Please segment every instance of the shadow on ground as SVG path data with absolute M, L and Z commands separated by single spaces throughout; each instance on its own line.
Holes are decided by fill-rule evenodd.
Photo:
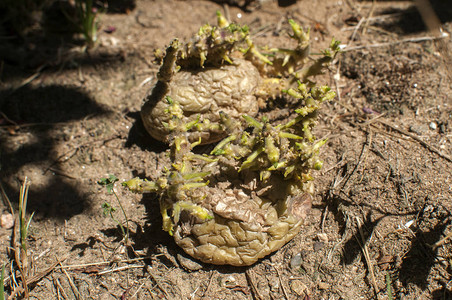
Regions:
M 135 250 L 147 250 L 146 256 L 156 255 L 160 254 L 158 257 L 161 262 L 168 267 L 173 267 L 176 263 L 174 259 L 178 253 L 183 252 L 176 244 L 171 236 L 167 232 L 163 231 L 162 226 L 163 226 L 158 197 L 156 194 L 143 194 L 141 202 L 144 206 L 146 211 L 145 221 L 146 221 L 143 227 L 139 226 L 136 231 L 137 232 L 131 234 L 131 239 Z M 167 247 L 164 249 L 169 253 L 167 254 L 163 253 L 158 249 L 163 246 Z
M 84 92 L 76 88 L 54 85 L 43 87 L 33 88 L 26 86 L 16 90 L 8 89 L 0 91 L 0 107 L 2 127 L 0 127 L 0 145 L 1 179 L 11 200 L 18 199 L 18 194 L 21 178 L 15 178 L 16 184 L 11 176 L 15 176 L 21 169 L 32 167 L 43 174 L 31 174 L 36 177 L 45 176 L 44 185 L 32 185 L 30 189 L 29 211 L 36 211 L 38 216 L 59 218 L 66 218 L 81 213 L 87 206 L 86 199 L 74 179 L 67 176 L 59 176 L 48 169 L 53 166 L 57 169 L 57 163 L 59 159 L 54 149 L 57 144 L 65 141 L 65 136 L 53 136 L 52 129 L 63 122 L 73 121 L 101 115 L 107 112 L 105 108 L 99 106 Z
M 43 71 L 56 72 L 66 68 L 76 68 L 86 65 L 96 66 L 106 62 L 118 64 L 125 60 L 125 54 L 114 49 L 102 49 L 96 48 L 91 51 L 84 51 L 86 42 L 80 32 L 80 26 L 77 22 L 75 7 L 67 1 L 59 0 L 45 0 L 25 1 L 10 1 L 0 2 L 0 35 L 2 39 L 0 46 L 0 59 L 1 65 L 0 80 L 7 82 L 19 78 L 26 78 L 33 74 Z M 103 1 L 95 1 L 99 11 L 109 13 L 128 13 L 136 7 L 135 0 L 105 0 Z M 103 28 L 111 33 L 115 30 Z
M 450 224 L 452 217 L 448 211 L 441 205 L 432 206 L 428 201 L 420 213 L 418 221 L 418 226 L 409 251 L 405 254 L 399 273 L 400 280 L 407 286 L 410 284 L 415 284 L 424 290 L 428 288 L 428 276 L 431 276 L 431 272 L 432 268 L 439 258 L 437 248 L 431 247 L 443 238 L 446 229 Z M 439 295 L 442 293 L 447 296 L 447 287 L 442 291 L 436 291 Z M 450 299 L 438 297 L 433 299 Z
M 404 213 L 394 212 L 386 212 L 374 207 L 361 204 L 367 212 L 361 224 L 357 224 L 353 214 L 348 215 L 349 207 L 355 205 L 346 199 L 334 194 L 330 195 L 328 192 L 324 196 L 329 210 L 333 215 L 341 230 L 340 234 L 345 237 L 340 264 L 348 265 L 352 264 L 358 259 L 364 262 L 363 247 L 374 234 L 375 229 L 384 217 L 394 215 L 398 216 L 405 215 L 417 216 L 417 227 L 408 230 L 414 229 L 415 234 L 410 239 L 410 247 L 403 252 L 399 254 L 402 259 L 400 267 L 393 263 L 392 268 L 397 273 L 400 280 L 406 288 L 413 284 L 424 290 L 428 289 L 429 277 L 438 276 L 432 273 L 433 267 L 439 260 L 448 258 L 439 256 L 438 248 L 431 247 L 443 238 L 452 220 L 452 214 L 443 206 L 426 198 L 423 206 L 416 211 L 412 211 Z M 433 299 L 449 299 L 450 291 L 447 286 L 447 275 L 444 279 L 444 288 L 433 292 L 435 296 Z M 373 211 L 384 215 L 377 218 L 372 217 Z M 347 174 L 345 169 L 342 175 Z M 374 239 L 371 243 L 376 243 Z
M 139 112 L 130 112 L 126 116 L 134 120 L 127 139 L 125 146 L 129 148 L 134 145 L 138 146 L 142 150 L 151 150 L 157 153 L 163 152 L 168 149 L 168 145 L 151 137 L 147 132 L 144 126 Z
M 393 17 L 386 19 L 377 22 L 382 28 L 390 32 L 394 32 L 398 34 L 415 34 L 423 31 L 427 31 L 427 29 L 417 7 L 414 4 L 405 9 L 395 8 L 391 8 L 380 11 L 378 15 L 393 15 Z M 439 20 L 443 24 L 452 20 L 452 1 L 436 0 L 425 1 L 430 4 Z M 385 2 L 389 2 L 392 0 L 384 1 Z

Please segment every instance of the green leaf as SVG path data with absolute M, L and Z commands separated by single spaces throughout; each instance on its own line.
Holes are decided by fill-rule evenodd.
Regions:
M 118 178 L 114 175 L 110 174 L 108 178 L 102 178 L 97 182 L 98 184 L 106 187 L 108 193 L 111 194 L 113 191 L 114 183 L 118 181 Z
M 105 201 L 102 205 L 103 212 L 104 216 L 106 216 L 116 211 L 116 208 L 115 208 L 108 203 L 106 202 Z

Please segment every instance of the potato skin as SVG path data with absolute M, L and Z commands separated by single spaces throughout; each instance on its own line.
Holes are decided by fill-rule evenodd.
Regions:
M 233 65 L 225 65 L 218 68 L 206 68 L 196 72 L 184 70 L 177 72 L 169 83 L 158 82 L 146 99 L 141 111 L 141 116 L 145 127 L 151 136 L 160 141 L 167 142 L 170 131 L 164 124 L 170 122 L 171 115 L 167 112 L 168 104 L 166 100 L 167 96 L 171 97 L 173 101 L 178 103 L 183 111 L 182 123 L 188 123 L 200 117 L 199 123 L 204 125 L 198 130 L 193 130 L 188 132 L 189 141 L 194 142 L 201 138 L 201 144 L 213 143 L 225 137 L 227 133 L 218 126 L 221 111 L 227 114 L 230 118 L 240 120 L 243 114 L 256 116 L 258 111 L 258 102 L 255 95 L 261 79 L 258 69 L 250 62 L 242 59 L 235 59 Z
M 202 262 L 220 265 L 246 266 L 251 265 L 264 257 L 277 250 L 292 239 L 300 230 L 311 207 L 311 194 L 303 193 L 296 196 L 290 196 L 275 202 L 259 197 L 246 197 L 244 193 L 230 190 L 225 191 L 215 188 L 209 188 L 207 199 L 215 218 L 206 221 L 202 221 L 187 214 L 181 217 L 180 223 L 176 225 L 174 233 L 175 242 L 188 254 Z

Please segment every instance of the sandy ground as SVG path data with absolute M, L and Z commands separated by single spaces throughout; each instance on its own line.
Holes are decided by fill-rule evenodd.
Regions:
M 32 299 L 389 299 L 389 293 L 395 299 L 450 299 L 452 295 L 451 244 L 450 240 L 452 213 L 452 118 L 451 67 L 447 49 L 452 49 L 451 36 L 435 40 L 425 27 L 411 1 L 257 1 L 246 8 L 206 1 L 139 1 L 111 3 L 110 13 L 101 14 L 98 45 L 86 54 L 80 39 L 55 33 L 32 32 L 23 39 L 4 39 L 0 49 L 1 74 L 0 91 L 0 153 L 3 194 L 2 219 L 10 213 L 6 198 L 10 199 L 16 212 L 20 186 L 26 176 L 31 181 L 28 212 L 35 212 L 29 230 L 29 295 Z M 156 196 L 130 194 L 118 184 L 115 189 L 128 217 L 131 247 L 125 248 L 118 225 L 103 214 L 102 204 L 107 202 L 118 208 L 117 199 L 96 182 L 111 173 L 122 181 L 137 176 L 153 179 L 162 167 L 166 146 L 152 139 L 143 128 L 139 116 L 144 97 L 155 79 L 158 66 L 153 63 L 155 49 L 163 49 L 174 38 L 187 39 L 204 23 L 215 24 L 217 9 L 226 14 L 232 21 L 249 25 L 255 41 L 273 46 L 285 45 L 289 28 L 286 19 L 292 18 L 311 31 L 313 50 L 320 51 L 335 37 L 345 45 L 344 52 L 332 63 L 329 73 L 317 78 L 319 83 L 330 85 L 338 94 L 336 100 L 324 107 L 315 135 L 329 138 L 322 150 L 324 168 L 316 174 L 316 192 L 312 210 L 301 233 L 277 252 L 246 268 L 200 264 L 186 256 L 163 230 Z M 0 259 L 6 265 L 5 284 L 8 295 L 20 289 L 21 281 L 11 248 L 12 230 L 5 224 L 0 230 Z M 446 1 L 432 1 L 444 33 L 452 32 L 452 5 Z M 119 208 L 113 215 L 125 225 L 124 218 Z M 114 33 L 104 32 L 110 26 L 114 26 Z

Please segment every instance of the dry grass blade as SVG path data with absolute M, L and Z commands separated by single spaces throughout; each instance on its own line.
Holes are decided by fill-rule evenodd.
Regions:
M 38 282 L 47 275 L 55 269 L 57 265 L 66 260 L 69 256 L 68 254 L 67 256 L 62 259 L 60 259 L 55 262 L 50 266 L 41 272 L 28 278 L 27 280 L 27 284 L 30 285 L 36 284 Z M 17 294 L 24 293 L 24 288 L 22 287 L 16 287 L 14 291 L 14 295 Z
M 370 258 L 370 257 L 366 243 L 366 239 L 363 232 L 362 227 L 362 223 L 360 219 L 361 218 L 356 217 L 357 225 L 358 226 L 361 239 L 362 243 L 359 243 L 362 249 L 366 262 L 371 279 L 372 284 L 374 291 L 376 297 L 378 293 L 378 292 L 374 270 L 373 264 Z
M 69 275 L 67 271 L 64 268 L 63 271 L 65 274 L 67 278 L 73 292 L 75 297 L 77 300 L 82 299 L 83 299 L 78 289 L 74 283 L 72 279 Z M 60 265 L 62 265 L 61 262 Z
M 275 266 L 273 266 L 277 273 L 280 283 L 284 296 L 286 300 L 289 300 L 288 294 L 281 278 L 281 275 L 277 267 Z
M 24 180 L 21 187 L 19 199 L 19 212 L 15 217 L 15 221 L 12 236 L 12 242 L 14 249 L 14 259 L 18 269 L 21 275 L 21 282 L 22 288 L 16 287 L 9 298 L 14 298 L 17 293 L 23 293 L 25 298 L 29 298 L 28 285 L 28 262 L 27 243 L 28 231 L 31 220 L 33 215 L 26 221 L 26 211 L 28 196 L 29 182 L 26 176 Z M 17 242 L 17 232 L 19 232 L 19 242 Z
M 375 0 L 373 0 L 372 3 L 372 5 L 368 15 L 367 18 L 362 18 L 366 20 L 364 25 L 362 29 L 362 34 L 365 35 L 366 33 L 366 29 L 368 28 L 370 21 L 370 20 L 373 16 L 373 14 L 375 10 L 375 5 L 377 1 Z
M 436 36 L 440 36 L 443 34 L 441 28 L 441 22 L 435 12 L 429 0 L 416 0 L 414 1 L 423 20 L 426 26 L 432 34 Z M 451 68 L 452 62 L 452 52 L 448 43 L 444 39 L 440 39 L 435 43 L 438 50 L 441 54 L 445 65 L 447 66 L 446 69 L 449 80 L 452 81 L 452 72 Z
M 135 292 L 131 297 L 131 299 L 134 299 L 138 293 L 147 282 L 151 276 L 149 276 L 151 275 L 147 276 L 143 283 L 139 286 Z
M 357 50 L 369 48 L 376 48 L 392 46 L 405 43 L 415 43 L 427 41 L 435 41 L 443 39 L 447 37 L 443 36 L 439 37 L 424 36 L 422 37 L 412 38 L 408 38 L 392 42 L 378 43 L 372 44 L 362 45 L 351 47 L 347 47 L 342 50 L 344 52 L 352 51 Z
M 415 140 L 421 144 L 423 146 L 432 152 L 436 153 L 436 154 L 452 163 L 452 157 L 448 155 L 443 153 L 438 149 L 436 148 L 424 141 L 420 138 L 410 133 L 391 124 L 387 122 L 380 120 L 376 121 L 378 122 L 389 128 L 407 136 Z
M 165 295 L 166 299 L 170 299 L 170 298 L 167 292 L 162 286 L 153 273 L 151 268 L 152 267 L 148 266 L 147 270 L 150 275 L 155 282 L 158 287 L 162 292 Z
M 58 294 L 59 296 L 60 290 L 64 299 L 69 299 L 69 296 L 68 298 L 67 294 L 59 281 L 58 278 L 54 278 L 54 282 L 56 283 Z
M 245 272 L 245 274 L 247 281 L 251 288 L 252 293 L 256 299 L 265 299 L 260 295 L 259 291 L 254 283 L 253 279 L 253 275 L 251 273 L 251 269 L 247 269 Z
M 5 205 L 7 204 L 9 208 L 11 214 L 14 216 L 14 211 L 11 202 L 4 189 L 0 181 L 0 188 L 3 200 Z
M 94 274 L 91 276 L 98 275 L 102 275 L 115 272 L 126 270 L 134 268 L 143 268 L 143 265 L 126 265 L 128 266 L 124 266 L 111 269 L 105 270 Z
M 128 263 L 133 262 L 140 261 L 151 258 L 151 256 L 145 256 L 141 257 L 129 259 L 117 260 L 108 261 L 104 261 L 89 263 L 82 264 L 66 265 L 62 265 L 57 268 L 61 269 L 76 269 L 89 267 L 94 266 L 109 265 L 113 263 Z

